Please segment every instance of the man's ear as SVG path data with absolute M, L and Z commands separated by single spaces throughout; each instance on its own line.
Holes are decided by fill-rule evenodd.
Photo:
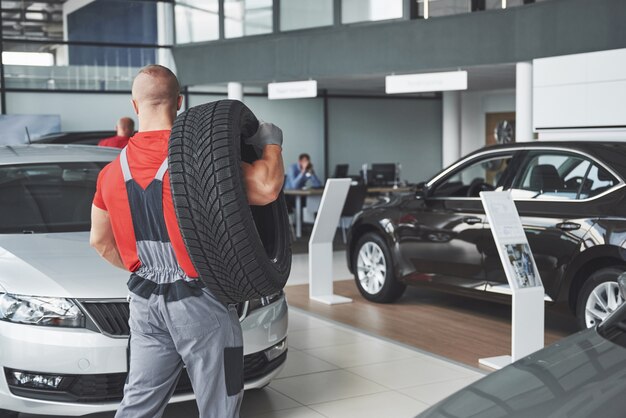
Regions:
M 177 111 L 181 109 L 183 101 L 183 96 L 181 95 L 179 95 L 177 101 Z
M 134 99 L 131 99 L 131 101 L 135 114 L 139 114 L 138 106 Z

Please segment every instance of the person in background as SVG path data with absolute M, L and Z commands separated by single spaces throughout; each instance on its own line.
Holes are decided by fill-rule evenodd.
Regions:
M 119 119 L 116 125 L 116 136 L 111 137 L 103 139 L 99 141 L 98 146 L 121 148 L 123 148 L 127 145 L 130 138 L 134 133 L 134 122 L 132 118 L 128 117 L 123 117 Z
M 316 175 L 311 162 L 309 154 L 303 153 L 298 157 L 298 162 L 291 164 L 287 170 L 285 188 L 288 189 L 301 189 L 305 187 L 322 187 L 322 183 Z

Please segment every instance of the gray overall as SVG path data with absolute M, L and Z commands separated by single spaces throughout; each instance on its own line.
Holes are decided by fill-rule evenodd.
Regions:
M 162 203 L 162 180 L 167 169 L 167 159 L 163 162 L 153 181 L 144 190 L 133 180 L 124 148 L 120 157 L 132 217 L 140 268 L 131 275 L 128 285 L 132 295 L 130 303 L 130 366 L 123 399 L 115 416 L 121 418 L 160 417 L 173 393 L 183 366 L 188 370 L 201 418 L 223 418 L 238 417 L 243 393 L 243 347 L 242 332 L 235 306 L 226 306 L 217 300 L 199 280 L 188 278 L 178 264 L 166 229 Z

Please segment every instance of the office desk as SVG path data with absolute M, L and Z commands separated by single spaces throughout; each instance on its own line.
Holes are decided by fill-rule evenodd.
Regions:
M 295 205 L 294 212 L 296 227 L 296 237 L 301 239 L 302 233 L 302 197 L 313 196 L 320 196 L 324 193 L 324 189 L 286 189 L 283 194 L 287 195 L 294 196 L 295 200 Z
M 395 188 L 391 186 L 373 186 L 367 188 L 367 194 L 375 194 L 398 193 L 404 193 L 412 191 L 415 188 L 406 186 L 398 187 Z
M 294 196 L 295 200 L 294 217 L 295 215 L 295 228 L 296 238 L 301 238 L 302 234 L 302 197 L 313 196 L 321 196 L 325 189 L 287 189 L 283 191 L 285 195 Z M 368 187 L 367 192 L 370 194 L 406 193 L 412 191 L 413 187 L 399 187 L 395 188 L 391 187 Z

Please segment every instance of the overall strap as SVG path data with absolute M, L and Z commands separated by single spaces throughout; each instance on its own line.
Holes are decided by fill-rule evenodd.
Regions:
M 125 183 L 132 179 L 132 177 L 126 154 L 127 149 L 128 148 L 124 147 L 121 152 L 120 155 L 120 163 Z
M 166 158 L 161 165 L 156 174 L 155 177 L 156 180 L 162 181 L 166 171 L 167 171 L 168 167 L 168 158 Z

